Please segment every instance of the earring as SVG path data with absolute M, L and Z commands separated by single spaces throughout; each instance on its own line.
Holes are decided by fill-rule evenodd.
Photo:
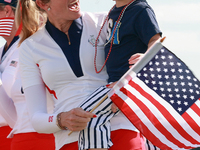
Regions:
M 46 10 L 50 11 L 52 9 L 50 7 Z

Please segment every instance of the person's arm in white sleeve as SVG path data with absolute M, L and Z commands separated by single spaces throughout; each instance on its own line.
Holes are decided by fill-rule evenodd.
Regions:
M 42 85 L 35 85 L 24 89 L 24 92 L 27 103 L 28 108 L 31 120 L 32 125 L 35 130 L 40 133 L 51 133 L 59 131 L 61 129 L 57 126 L 56 122 L 57 118 L 57 114 L 48 114 L 47 109 L 46 93 L 45 86 L 41 84 Z
M 10 127 L 13 128 L 15 124 L 17 119 L 17 115 L 16 110 L 14 104 L 12 100 L 6 93 L 2 85 L 0 85 L 0 96 L 1 94 L 0 103 L 0 113 L 4 118 L 7 122 Z
M 25 97 L 27 103 L 27 107 L 29 112 L 30 119 L 34 129 L 38 132 L 41 133 L 53 133 L 58 131 L 61 130 L 56 124 L 57 116 L 57 114 L 48 114 L 47 109 L 47 103 L 45 86 L 43 81 L 39 67 L 37 65 L 37 61 L 36 63 L 30 45 L 27 45 L 27 42 L 31 42 L 27 40 L 22 43 L 19 48 L 19 61 L 20 71 L 22 82 L 22 86 L 24 91 Z
M 16 122 L 17 118 L 17 114 L 15 106 L 13 100 L 9 97 L 11 97 L 11 89 L 14 83 L 16 78 L 16 74 L 18 69 L 18 50 L 16 50 L 9 59 L 9 61 L 3 72 L 3 73 L 0 74 L 1 79 L 0 92 L 0 112 L 1 114 L 7 122 L 10 127 L 13 128 Z

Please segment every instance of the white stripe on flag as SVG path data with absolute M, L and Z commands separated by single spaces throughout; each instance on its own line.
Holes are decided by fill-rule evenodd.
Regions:
M 168 107 L 169 113 L 174 115 L 172 116 L 175 119 L 173 120 L 177 120 L 177 121 L 181 127 L 181 124 L 183 124 L 182 126 L 185 131 L 190 135 L 191 135 L 196 139 L 200 139 L 200 137 L 188 124 L 167 102 L 159 96 L 142 82 L 140 79 L 136 78 L 132 79 L 143 88 L 147 93 L 151 93 L 151 96 L 164 107 Z M 180 140 L 184 142 L 182 143 L 189 143 L 187 144 L 191 146 L 195 146 L 192 144 L 190 145 L 190 142 L 186 141 L 185 140 L 186 136 L 184 139 L 180 134 L 182 133 L 178 133 L 176 128 L 175 130 L 170 124 L 164 124 L 169 122 L 165 119 L 160 123 L 166 125 L 165 128 L 169 130 L 173 134 L 175 138 Z M 154 108 L 150 111 L 154 114 L 160 114 L 157 116 L 161 116 L 165 118 L 160 112 L 163 110 L 158 110 L 149 100 L 145 98 L 145 100 L 143 103 L 148 106 L 149 109 Z M 158 120 L 162 120 L 164 118 L 158 118 Z M 138 98 L 142 101 L 144 98 Z M 132 92 L 133 89 L 130 89 L 128 90 Z M 153 107 L 149 107 L 150 103 L 152 106 Z M 134 93 L 135 95 L 135 92 Z

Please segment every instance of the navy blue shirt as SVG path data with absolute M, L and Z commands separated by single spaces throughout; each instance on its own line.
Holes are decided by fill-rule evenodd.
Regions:
M 119 24 L 115 33 L 112 49 L 107 62 L 106 64 L 107 70 L 109 77 L 108 82 L 114 82 L 118 80 L 127 72 L 129 68 L 128 59 L 134 54 L 139 53 L 143 53 L 147 51 L 149 41 L 155 34 L 159 33 L 161 34 L 158 24 L 156 20 L 155 15 L 152 9 L 147 3 L 145 0 L 138 0 L 134 2 L 126 9 L 126 10 Z M 118 8 L 116 7 L 114 8 L 109 15 L 108 26 L 108 31 L 107 31 L 109 36 L 107 36 L 111 38 L 114 29 L 114 24 L 117 21 L 118 17 L 122 10 L 125 6 L 123 6 Z M 105 56 L 106 58 L 110 48 L 110 42 L 108 42 L 108 43 L 105 47 Z M 106 41 L 109 41 L 108 37 Z
M 63 53 L 68 61 L 74 73 L 77 77 L 79 77 L 83 76 L 82 68 L 80 63 L 79 52 L 80 43 L 83 27 L 82 19 L 81 17 L 75 20 L 74 20 L 70 27 L 68 31 L 69 39 L 66 34 L 58 29 L 49 22 L 49 20 L 47 21 L 46 26 L 45 26 L 48 32 L 54 40 L 59 46 L 62 49 Z M 71 44 L 69 46 L 69 40 Z

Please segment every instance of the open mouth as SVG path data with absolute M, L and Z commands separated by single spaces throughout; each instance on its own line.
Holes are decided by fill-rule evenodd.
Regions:
M 69 9 L 72 11 L 78 11 L 79 9 L 79 0 L 77 0 L 73 2 L 68 5 Z

